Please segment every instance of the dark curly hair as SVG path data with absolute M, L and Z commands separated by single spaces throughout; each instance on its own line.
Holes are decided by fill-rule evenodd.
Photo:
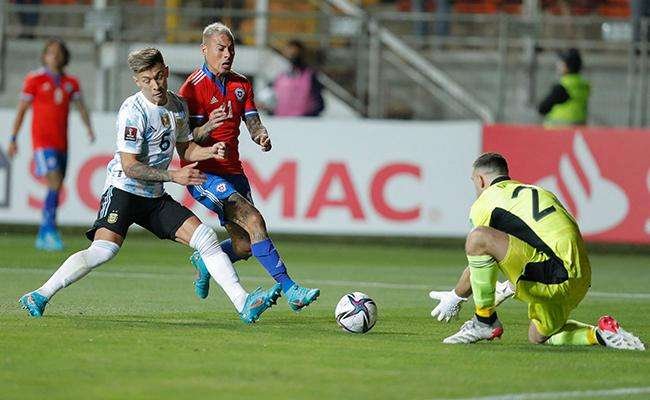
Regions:
M 63 54 L 63 67 L 67 66 L 70 61 L 71 57 L 69 50 L 67 46 L 63 40 L 59 38 L 49 38 L 46 42 L 43 48 L 41 58 L 42 63 L 44 64 L 44 57 L 49 47 L 53 44 L 58 44 Z

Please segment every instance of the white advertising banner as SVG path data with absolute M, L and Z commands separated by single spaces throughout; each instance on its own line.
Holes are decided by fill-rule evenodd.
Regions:
M 421 236 L 462 236 L 469 230 L 468 210 L 475 196 L 470 179 L 471 164 L 480 151 L 481 125 L 473 122 L 429 122 L 299 119 L 275 119 L 263 118 L 273 140 L 273 149 L 265 154 L 249 139 L 246 129 L 242 125 L 241 153 L 252 188 L 255 203 L 265 217 L 270 230 L 274 232 L 299 233 Z M 115 114 L 94 113 L 93 121 L 98 140 L 90 146 L 77 114 L 73 113 L 70 123 L 68 170 L 58 216 L 59 224 L 89 226 L 94 220 L 104 183 L 106 163 L 112 158 L 115 145 Z M 19 138 L 19 154 L 9 165 L 0 154 L 0 223 L 38 223 L 45 190 L 44 182 L 34 176 L 28 115 Z M 192 199 L 184 188 L 174 184 L 167 184 L 167 190 L 175 198 L 192 209 L 203 220 L 212 225 L 218 224 L 217 217 Z M 14 117 L 14 110 L 0 109 L 0 116 L 8 128 Z M 6 139 L 1 148 L 6 150 Z

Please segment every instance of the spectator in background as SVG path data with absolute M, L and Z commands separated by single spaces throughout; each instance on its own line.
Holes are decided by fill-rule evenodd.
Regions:
M 75 103 L 86 128 L 90 142 L 94 142 L 95 137 L 87 110 L 82 99 L 80 86 L 76 77 L 66 74 L 64 70 L 70 59 L 70 54 L 64 42 L 59 39 L 50 39 L 45 44 L 42 55 L 43 68 L 29 73 L 25 78 L 9 143 L 8 156 L 12 159 L 18 152 L 17 139 L 25 114 L 29 108 L 33 107 L 32 124 L 32 143 L 37 176 L 46 178 L 48 190 L 43 206 L 42 222 L 36 240 L 36 248 L 43 250 L 63 250 L 63 245 L 56 224 L 56 214 L 59 202 L 59 195 L 66 172 L 68 140 L 67 136 L 69 107 L 71 103 Z
M 214 16 L 204 19 L 202 25 L 204 26 L 216 22 L 223 22 L 230 26 L 235 36 L 238 45 L 241 43 L 241 28 L 243 20 L 245 19 L 236 13 L 246 9 L 246 4 L 245 0 L 201 0 L 201 7 L 214 9 L 219 11 Z M 233 10 L 236 15 L 231 15 Z
M 630 4 L 632 19 L 633 35 L 634 41 L 639 41 L 641 38 L 641 19 L 650 17 L 650 0 L 631 0 Z M 650 36 L 650 31 L 649 33 L 644 40 L 648 40 L 648 36 Z
M 421 13 L 433 11 L 435 8 L 435 15 L 434 32 L 437 37 L 445 37 L 449 36 L 451 23 L 450 19 L 452 8 L 451 0 L 410 0 L 410 11 L 417 13 Z M 430 23 L 426 20 L 416 20 L 414 23 L 414 34 L 418 36 L 421 39 L 427 39 L 430 33 Z
M 290 40 L 284 49 L 283 54 L 291 64 L 290 70 L 279 75 L 275 80 L 273 84 L 273 93 L 275 97 L 274 105 L 272 112 L 274 115 L 282 117 L 295 116 L 317 116 L 324 110 L 324 103 L 321 92 L 322 86 L 317 79 L 317 72 L 306 64 L 306 50 L 303 43 L 297 40 Z
M 39 13 L 35 11 L 26 11 L 22 12 L 19 12 L 18 15 L 22 28 L 21 33 L 19 37 L 23 38 L 32 39 L 34 38 L 34 34 L 33 30 L 39 21 Z M 15 0 L 15 3 L 19 5 L 39 5 L 41 2 L 41 0 Z
M 580 73 L 582 66 L 582 60 L 579 51 L 572 47 L 571 49 L 558 53 L 559 59 L 557 63 L 557 69 L 560 76 L 560 81 L 552 87 L 551 91 L 541 103 L 538 108 L 539 113 L 544 116 L 544 125 L 551 126 L 560 126 L 581 125 L 586 124 L 588 113 L 588 101 L 590 94 L 590 85 L 588 81 L 584 79 Z

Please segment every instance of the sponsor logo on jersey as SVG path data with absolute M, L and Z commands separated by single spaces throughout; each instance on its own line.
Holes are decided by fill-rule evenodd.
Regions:
M 160 115 L 161 121 L 164 127 L 169 128 L 171 125 L 171 121 L 169 115 L 166 113 Z
M 124 140 L 127 141 L 136 141 L 137 135 L 137 128 L 128 126 L 126 126 L 125 129 L 124 136 Z
M 220 184 L 216 186 L 216 190 L 221 193 L 225 192 L 226 190 L 226 184 L 224 183 L 220 183 Z
M 245 94 L 245 92 L 243 88 L 236 88 L 234 92 L 236 97 L 239 102 L 242 102 L 244 98 Z
M 107 220 L 107 222 L 111 224 L 113 224 L 117 222 L 118 218 L 118 213 L 116 212 L 112 212 L 108 215 Z
M 214 104 L 218 102 L 217 98 L 214 96 L 213 96 L 210 101 L 210 104 Z

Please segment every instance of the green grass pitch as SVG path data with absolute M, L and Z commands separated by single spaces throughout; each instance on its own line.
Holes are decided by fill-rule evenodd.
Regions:
M 183 246 L 142 235 L 130 236 L 117 258 L 57 295 L 40 320 L 31 318 L 17 305 L 18 296 L 40 285 L 72 251 L 87 246 L 80 236 L 66 236 L 68 250 L 63 253 L 39 253 L 32 250 L 33 236 L 15 234 L 0 236 L 0 399 L 369 399 L 459 399 L 543 392 L 577 392 L 577 398 L 592 398 L 588 391 L 645 387 L 645 394 L 610 395 L 606 398 L 650 399 L 650 352 L 625 352 L 601 348 L 536 346 L 526 343 L 527 324 L 525 304 L 515 301 L 506 302 L 498 311 L 506 329 L 502 341 L 462 346 L 442 345 L 441 340 L 458 329 L 462 322 L 471 316 L 471 303 L 465 305 L 459 320 L 442 325 L 428 315 L 434 303 L 426 295 L 431 288 L 450 288 L 465 262 L 462 247 L 436 248 L 330 243 L 275 241 L 294 278 L 306 285 L 322 288 L 320 300 L 299 314 L 291 312 L 283 298 L 253 326 L 243 325 L 215 282 L 206 301 L 195 298 L 192 286 L 193 270 L 187 260 L 191 251 Z M 592 323 L 608 312 L 647 343 L 650 339 L 650 257 L 642 255 L 597 254 L 591 256 L 594 273 L 592 292 L 572 315 L 576 319 Z M 380 313 L 376 327 L 366 335 L 346 334 L 335 325 L 333 308 L 342 295 L 353 290 L 363 291 L 375 299 Z M 273 282 L 254 260 L 236 264 L 244 284 L 250 291 L 258 285 L 268 286 Z

